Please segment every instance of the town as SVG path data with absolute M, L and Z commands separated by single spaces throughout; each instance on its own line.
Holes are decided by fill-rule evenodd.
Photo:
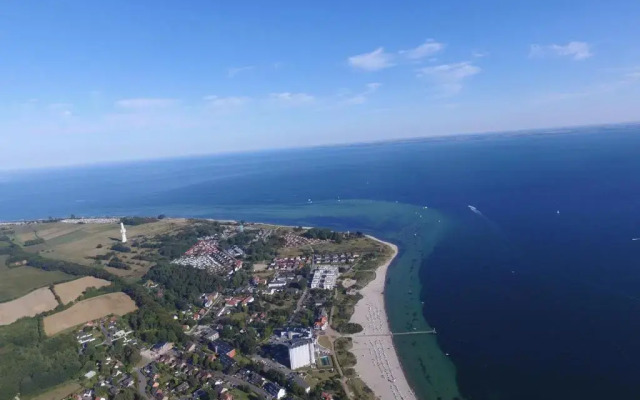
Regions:
M 389 255 L 386 246 L 359 233 L 340 233 L 323 229 L 282 227 L 243 223 L 191 220 L 178 229 L 158 235 L 130 235 L 126 243 L 117 243 L 107 250 L 116 249 L 118 260 L 125 264 L 147 262 L 151 265 L 135 286 L 133 298 L 144 298 L 134 313 L 88 321 L 73 332 L 82 359 L 86 361 L 78 381 L 82 388 L 67 398 L 80 400 L 133 399 L 323 399 L 374 398 L 353 371 L 353 356 L 345 345 L 348 335 L 362 330 L 361 326 L 348 322 L 360 289 L 374 276 L 372 270 Z M 81 219 L 82 224 L 114 223 L 110 218 Z M 74 219 L 64 219 L 63 224 L 72 224 Z

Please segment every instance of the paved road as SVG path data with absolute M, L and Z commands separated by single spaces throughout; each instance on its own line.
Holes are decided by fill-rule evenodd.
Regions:
M 139 368 L 136 368 L 135 371 L 137 374 L 137 388 L 140 395 L 144 399 L 145 399 L 149 400 L 149 396 L 147 395 L 146 390 L 147 383 L 146 378 L 142 373 Z
M 140 395 L 144 399 L 149 400 L 150 396 L 147 395 L 146 391 L 147 381 L 145 375 L 140 371 L 154 360 L 153 359 L 146 357 L 141 353 L 142 359 L 141 363 L 138 368 L 133 368 L 137 375 L 137 388 Z
M 204 315 L 200 318 L 200 320 L 206 317 L 211 311 L 220 301 L 222 297 L 220 294 L 217 299 L 214 300 L 212 305 L 208 308 Z M 185 332 L 188 335 L 192 335 L 193 333 L 200 325 L 199 320 L 198 323 L 192 327 L 189 331 Z
M 112 340 L 108 332 L 104 327 L 104 325 L 102 321 L 100 321 L 99 324 L 100 329 L 103 334 L 105 338 L 103 344 L 110 345 L 112 344 Z
M 288 321 L 289 325 L 295 316 L 301 309 L 303 305 L 309 290 L 307 285 L 304 290 L 300 298 L 297 303 L 296 308 L 292 314 Z M 311 249 L 311 269 L 313 269 L 314 251 L 313 247 L 310 244 L 309 246 Z
M 297 303 L 296 308 L 292 314 L 289 318 L 287 324 L 290 324 L 293 319 L 295 316 L 301 309 L 307 296 L 308 292 L 308 288 L 306 286 L 300 298 Z

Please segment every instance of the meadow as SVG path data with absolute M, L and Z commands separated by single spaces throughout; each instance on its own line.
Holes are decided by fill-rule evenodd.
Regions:
M 67 281 L 73 278 L 72 276 L 59 271 L 46 271 L 28 266 L 24 266 L 9 268 L 5 264 L 7 257 L 6 255 L 0 255 L 0 302 L 4 302 L 21 297 L 36 289 L 50 285 Z

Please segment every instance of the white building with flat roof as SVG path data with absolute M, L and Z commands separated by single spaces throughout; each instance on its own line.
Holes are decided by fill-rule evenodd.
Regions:
M 315 364 L 315 346 L 313 340 L 309 339 L 295 339 L 288 346 L 289 350 L 290 368 L 293 370 Z
M 312 289 L 319 288 L 327 290 L 331 290 L 335 287 L 336 281 L 339 275 L 339 270 L 337 266 L 320 266 L 314 270 L 314 274 L 312 279 L 311 286 Z

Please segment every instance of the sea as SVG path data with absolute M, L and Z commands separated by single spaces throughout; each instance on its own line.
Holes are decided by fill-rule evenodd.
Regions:
M 640 125 L 618 125 L 541 131 L 462 136 L 343 146 L 307 148 L 53 169 L 0 172 L 0 221 L 72 216 L 139 215 L 212 218 L 322 226 L 341 230 L 362 231 L 396 243 L 401 250 L 388 272 L 384 297 L 393 332 L 417 332 L 436 327 L 437 333 L 395 336 L 394 342 L 407 377 L 418 398 L 438 400 L 640 399 L 640 239 L 640 208 Z

